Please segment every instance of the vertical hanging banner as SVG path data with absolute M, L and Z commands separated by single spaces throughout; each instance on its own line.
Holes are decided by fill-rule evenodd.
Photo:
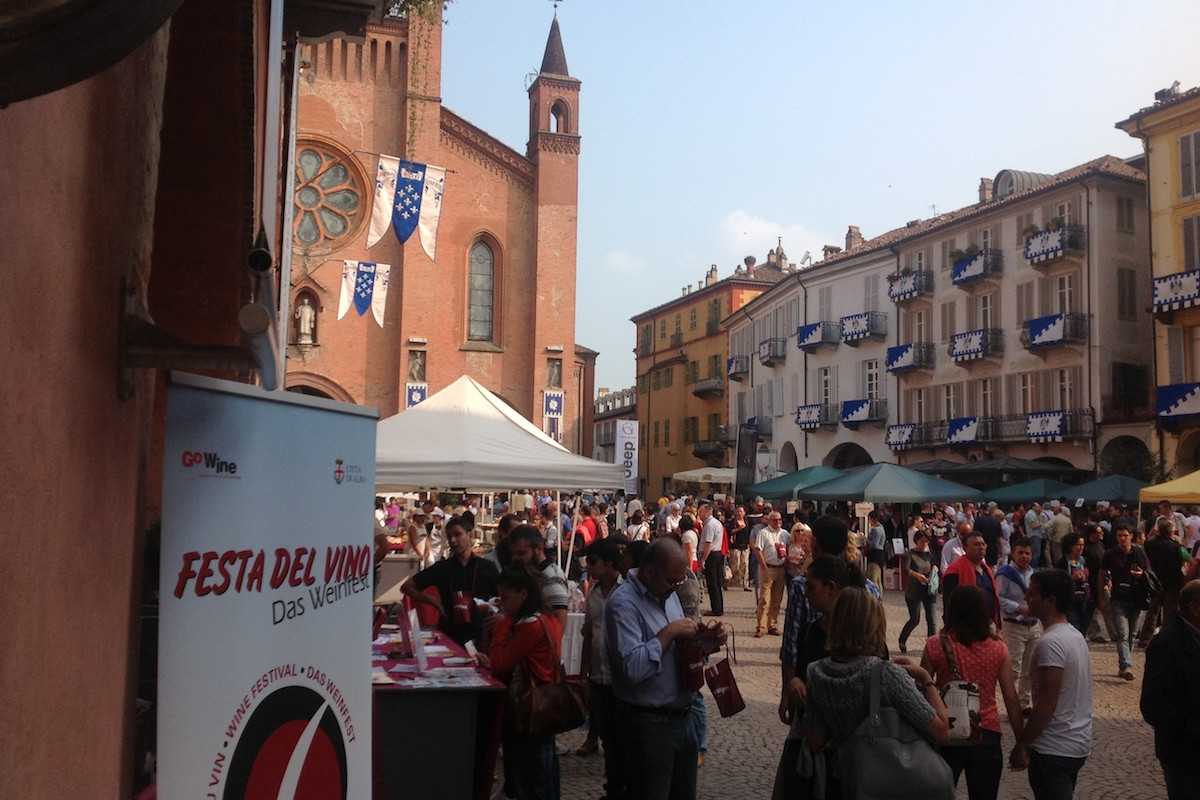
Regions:
M 369 307 L 378 325 L 382 328 L 386 309 L 386 301 L 390 277 L 390 265 L 348 260 L 344 259 L 337 319 L 342 319 L 349 310 L 352 305 L 361 317 Z
M 381 154 L 378 161 L 375 191 L 366 247 L 370 248 L 379 242 L 390 227 L 394 227 L 396 236 L 401 243 L 406 243 L 414 231 L 419 231 L 423 249 L 431 260 L 436 260 L 436 242 L 447 168 L 403 160 L 393 156 Z
M 635 495 L 638 491 L 638 422 L 634 420 L 618 420 L 616 424 L 615 450 L 616 462 L 622 465 L 624 472 L 624 490 L 628 496 Z
M 366 247 L 371 248 L 383 238 L 391 224 L 391 212 L 396 191 L 396 183 L 399 166 L 399 160 L 396 156 L 380 155 L 378 164 L 374 197 Z
M 164 464 L 160 577 L 158 775 L 159 796 L 248 800 L 305 797 L 357 798 L 371 795 L 372 723 L 370 637 L 373 594 L 373 505 L 376 410 L 321 399 L 267 392 L 242 384 L 173 373 L 168 390 Z

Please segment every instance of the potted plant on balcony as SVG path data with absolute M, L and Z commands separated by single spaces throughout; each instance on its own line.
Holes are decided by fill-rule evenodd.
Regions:
M 972 242 L 973 243 L 968 244 L 965 251 L 967 257 L 973 257 L 981 252 L 982 248 L 976 243 Z
M 1023 229 L 1023 234 L 1026 240 L 1029 240 L 1036 236 L 1040 231 L 1037 225 L 1031 223 Z
M 1065 223 L 1063 217 L 1057 216 L 1050 219 L 1047 226 L 1047 230 L 1054 232 L 1060 230 Z

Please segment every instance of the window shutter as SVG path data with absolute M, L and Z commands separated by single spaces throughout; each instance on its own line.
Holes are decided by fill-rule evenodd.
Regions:
M 1185 382 L 1184 351 L 1184 330 L 1177 326 L 1171 326 L 1167 328 L 1168 338 L 1168 368 L 1170 384 L 1179 384 Z
M 1200 241 L 1200 216 L 1192 216 L 1183 219 L 1183 266 L 1186 271 L 1197 269 L 1200 265 L 1200 259 L 1197 252 L 1197 246 Z
M 1190 199 L 1195 192 L 1195 148 L 1196 134 L 1190 133 L 1181 137 L 1179 141 L 1180 149 L 1180 157 L 1181 199 Z

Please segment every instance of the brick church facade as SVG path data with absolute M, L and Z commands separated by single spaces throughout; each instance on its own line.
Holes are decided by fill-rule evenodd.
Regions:
M 576 249 L 580 82 L 569 75 L 557 19 L 552 22 L 540 72 L 529 86 L 529 137 L 526 152 L 517 152 L 441 104 L 442 20 L 413 15 L 369 26 L 363 45 L 336 38 L 302 47 L 298 101 L 296 185 L 290 308 L 315 307 L 315 325 L 306 333 L 294 313 L 290 316 L 286 388 L 380 408 L 381 418 L 396 414 L 425 393 L 433 394 L 464 374 L 474 377 L 572 450 L 590 454 L 594 352 L 575 345 Z M 402 245 L 391 230 L 369 250 L 366 246 L 377 163 L 380 153 L 447 169 L 434 261 L 429 258 L 416 232 Z M 344 260 L 391 265 L 383 327 L 368 311 L 361 316 L 353 309 L 337 320 Z

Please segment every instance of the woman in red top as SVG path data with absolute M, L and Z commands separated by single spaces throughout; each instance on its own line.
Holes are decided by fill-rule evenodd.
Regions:
M 510 685 L 509 700 L 528 690 L 532 683 L 547 683 L 555 678 L 555 665 L 560 659 L 561 628 L 555 615 L 545 612 L 541 588 L 541 576 L 524 565 L 514 564 L 502 572 L 498 580 L 499 600 L 502 613 L 496 618 L 488 658 L 493 676 Z M 559 766 L 553 734 L 519 735 L 511 726 L 511 713 L 506 713 L 503 738 L 506 785 L 511 785 L 518 800 L 557 800 L 559 796 Z
M 921 665 L 930 673 L 940 689 L 955 679 L 943 643 L 944 638 L 953 654 L 962 680 L 978 684 L 980 697 L 980 723 L 982 738 L 981 744 L 943 746 L 940 753 L 952 768 L 956 787 L 960 775 L 966 771 L 969 800 L 996 800 L 1004 765 L 999 715 L 996 700 L 996 688 L 999 683 L 1011 726 L 1018 738 L 1024 727 L 1007 646 L 990 629 L 991 619 L 983 592 L 977 586 L 960 585 L 951 592 L 946 606 L 946 625 L 941 635 L 926 639 Z

